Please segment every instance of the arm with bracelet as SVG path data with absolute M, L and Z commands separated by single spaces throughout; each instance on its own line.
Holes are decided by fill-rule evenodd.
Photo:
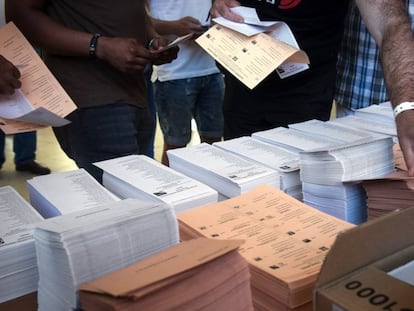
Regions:
M 410 176 L 414 176 L 414 90 L 413 86 L 414 76 L 414 39 L 409 16 L 404 1 L 386 0 L 356 0 L 357 5 L 361 13 L 361 15 L 368 29 L 375 40 L 380 50 L 381 62 L 388 93 L 394 110 L 395 119 L 397 127 L 398 138 Z

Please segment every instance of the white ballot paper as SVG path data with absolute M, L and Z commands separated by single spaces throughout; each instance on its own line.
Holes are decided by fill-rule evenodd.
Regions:
M 300 49 L 294 36 L 290 29 L 286 23 L 276 21 L 268 22 L 263 22 L 259 19 L 255 10 L 250 8 L 242 7 L 232 8 L 232 11 L 244 17 L 246 23 L 238 23 L 227 20 L 222 17 L 216 18 L 212 20 L 216 25 L 212 27 L 195 41 L 223 66 L 248 87 L 252 89 L 271 73 L 275 68 L 281 78 L 285 78 L 309 68 L 309 59 L 305 52 Z

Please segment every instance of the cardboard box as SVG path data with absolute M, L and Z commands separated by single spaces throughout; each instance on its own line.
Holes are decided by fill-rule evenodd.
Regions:
M 313 302 L 315 311 L 336 310 L 334 311 L 348 310 L 375 311 L 373 310 L 406 311 L 414 310 L 414 286 L 390 276 L 386 273 L 414 259 L 414 206 L 407 209 L 393 212 L 377 219 L 362 224 L 339 235 L 330 251 L 326 257 L 321 269 L 315 289 Z

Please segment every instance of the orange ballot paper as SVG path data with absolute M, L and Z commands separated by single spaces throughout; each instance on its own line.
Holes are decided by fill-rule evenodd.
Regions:
M 76 105 L 46 66 L 36 51 L 24 36 L 14 24 L 11 22 L 0 28 L 0 54 L 10 61 L 19 69 L 21 76 L 22 87 L 16 90 L 14 94 L 9 96 L 4 95 L 0 95 L 0 128 L 7 134 L 31 131 L 49 126 L 61 126 L 69 123 L 69 121 L 63 118 L 76 109 Z

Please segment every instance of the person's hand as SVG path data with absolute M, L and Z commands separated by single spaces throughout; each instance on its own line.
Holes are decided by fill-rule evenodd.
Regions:
M 408 169 L 408 175 L 414 177 L 414 126 L 413 128 L 414 120 L 414 110 L 409 110 L 399 114 L 396 118 L 397 130 L 400 147 L 402 151 L 406 165 Z
M 241 6 L 239 2 L 235 0 L 215 0 L 210 11 L 212 17 L 217 17 L 221 16 L 231 21 L 243 23 L 244 21 L 243 17 L 240 16 L 234 13 L 229 9 L 237 6 Z
M 19 70 L 9 61 L 0 54 L 0 94 L 5 95 L 9 95 L 13 94 L 15 90 L 21 87 L 20 74 Z
M 175 23 L 173 25 L 174 30 L 174 34 L 178 36 L 182 36 L 186 35 L 190 33 L 199 33 L 203 31 L 203 29 L 202 25 L 199 20 L 193 17 L 187 16 L 173 22 Z
M 135 39 L 131 38 L 120 38 L 100 37 L 96 52 L 97 58 L 105 61 L 109 63 L 114 67 L 123 72 L 130 73 L 135 73 L 141 71 L 143 71 L 147 64 L 152 63 L 157 57 Z
M 169 42 L 168 38 L 161 36 L 151 40 L 150 46 L 148 47 L 150 52 L 154 55 L 154 58 L 152 62 L 155 65 L 160 65 L 172 62 L 173 60 L 177 58 L 178 53 L 179 49 L 178 46 L 171 47 L 164 50 L 164 48 L 168 46 Z M 159 49 L 164 51 L 160 52 L 159 53 Z

